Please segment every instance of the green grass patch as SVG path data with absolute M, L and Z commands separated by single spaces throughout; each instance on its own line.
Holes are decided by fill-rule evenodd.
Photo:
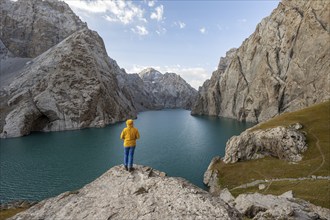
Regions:
M 29 208 L 12 208 L 14 209 L 1 210 L 0 213 L 0 220 L 4 220 L 13 216 L 20 212 L 24 211 Z
M 268 121 L 260 124 L 251 129 L 251 131 L 259 129 L 266 129 L 278 126 L 288 126 L 294 123 L 298 122 L 303 125 L 303 131 L 306 133 L 308 148 L 306 152 L 304 152 L 302 161 L 295 163 L 290 163 L 276 158 L 268 157 L 262 159 L 245 161 L 232 164 L 218 163 L 213 167 L 219 171 L 219 184 L 221 188 L 226 188 L 231 189 L 237 186 L 257 180 L 261 179 L 290 178 L 294 178 L 305 177 L 313 175 L 320 176 L 330 176 L 330 101 L 329 101 L 294 112 L 283 114 Z M 321 185 L 326 190 L 319 194 L 315 193 L 321 183 L 316 181 L 308 183 L 304 181 L 305 187 L 300 183 L 301 189 L 297 190 L 296 197 L 308 200 L 315 204 L 330 208 L 329 186 Z M 282 183 L 282 184 L 277 183 L 273 185 L 278 187 L 278 192 L 285 192 L 290 190 L 294 190 L 294 185 Z M 249 192 L 253 189 L 242 189 L 239 193 Z M 275 189 L 270 189 L 274 186 L 271 186 L 268 192 L 276 194 Z M 329 195 L 322 200 L 321 195 Z M 237 195 L 237 191 L 232 192 Z

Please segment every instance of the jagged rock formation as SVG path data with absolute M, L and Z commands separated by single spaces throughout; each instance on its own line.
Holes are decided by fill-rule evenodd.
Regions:
M 330 99 L 329 61 L 330 57 L 329 51 L 330 29 L 329 17 L 330 13 L 330 1 L 307 1 L 301 0 L 297 1 L 283 0 L 275 10 L 257 26 L 256 31 L 239 47 L 234 55 L 230 54 L 231 61 L 224 72 L 219 70 L 215 72 L 210 81 L 204 84 L 199 93 L 200 97 L 192 110 L 192 114 L 209 114 L 255 122 L 263 121 L 284 112 L 296 110 Z
M 60 42 L 73 33 L 83 28 L 88 27 L 73 12 L 65 2 L 48 0 L 44 1 L 38 0 L 19 0 L 15 2 L 8 0 L 1 0 L 0 4 L 1 12 L 1 16 L 0 23 L 1 27 L 0 38 L 10 51 L 17 57 L 27 57 L 34 58 Z
M 226 163 L 234 163 L 239 161 L 255 159 L 261 158 L 265 156 L 271 156 L 275 157 L 289 161 L 296 162 L 302 159 L 301 153 L 307 150 L 307 145 L 305 135 L 298 130 L 303 127 L 299 124 L 296 126 L 291 126 L 288 128 L 281 126 L 264 130 L 254 130 L 248 129 L 240 134 L 239 136 L 234 136 L 230 138 L 227 142 L 226 147 L 226 151 L 225 156 L 223 161 Z
M 163 74 L 156 70 L 152 68 L 148 68 L 137 74 L 126 74 L 124 70 L 118 71 L 119 74 L 117 76 L 120 88 L 134 101 L 134 105 L 137 110 L 140 111 L 155 109 L 174 108 L 178 108 L 191 109 L 192 105 L 197 95 L 197 91 L 193 88 L 183 79 L 178 75 L 174 73 L 167 73 Z
M 77 191 L 64 193 L 56 197 L 44 200 L 24 212 L 18 214 L 11 219 L 223 219 L 240 219 L 240 214 L 234 209 L 229 206 L 218 197 L 213 197 L 205 191 L 195 186 L 181 178 L 168 177 L 163 173 L 148 167 L 137 165 L 132 173 L 125 171 L 123 166 L 117 166 L 112 168 L 96 180 Z
M 119 121 L 124 120 L 128 117 L 136 117 L 136 112 L 131 102 L 119 89 L 113 64 L 109 58 L 106 52 L 103 41 L 96 33 L 86 28 L 76 32 L 54 47 L 36 58 L 22 71 L 20 76 L 14 80 L 6 90 L 9 99 L 8 104 L 11 109 L 10 113 L 6 117 L 6 121 L 3 129 L 2 136 L 9 137 L 15 137 L 29 134 L 32 131 L 52 131 L 74 129 L 89 127 L 98 127 Z

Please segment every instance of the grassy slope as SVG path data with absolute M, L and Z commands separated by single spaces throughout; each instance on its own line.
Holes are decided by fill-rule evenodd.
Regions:
M 0 220 L 4 220 L 13 216 L 20 212 L 24 211 L 28 208 L 14 208 L 12 209 L 4 210 L 0 211 Z
M 219 170 L 219 183 L 222 188 L 228 188 L 235 196 L 242 193 L 259 191 L 261 193 L 278 195 L 289 190 L 293 190 L 294 196 L 324 207 L 330 208 L 330 181 L 326 180 L 283 181 L 279 182 L 268 182 L 265 190 L 258 190 L 258 186 L 249 188 L 232 190 L 234 187 L 257 180 L 280 178 L 290 178 L 307 177 L 312 175 L 321 176 L 330 176 L 330 100 L 299 111 L 283 114 L 268 121 L 256 126 L 253 130 L 264 129 L 281 125 L 287 126 L 293 123 L 298 122 L 303 125 L 303 129 L 307 134 L 308 149 L 303 155 L 303 160 L 295 164 L 269 157 L 261 159 L 235 163 L 236 164 L 224 164 L 222 161 L 213 167 Z

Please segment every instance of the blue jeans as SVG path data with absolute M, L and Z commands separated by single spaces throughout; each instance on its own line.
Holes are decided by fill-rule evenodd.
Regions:
M 133 167 L 133 158 L 134 154 L 135 146 L 131 146 L 133 147 L 124 147 L 124 165 L 130 168 Z

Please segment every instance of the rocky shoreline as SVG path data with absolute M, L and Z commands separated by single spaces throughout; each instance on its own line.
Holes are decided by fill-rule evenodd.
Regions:
M 15 200 L 17 201 L 13 201 L 6 203 L 1 203 L 0 206 L 0 211 L 3 211 L 11 209 L 16 209 L 21 208 L 26 209 L 31 207 L 36 204 L 38 203 L 36 202 L 25 200 Z

